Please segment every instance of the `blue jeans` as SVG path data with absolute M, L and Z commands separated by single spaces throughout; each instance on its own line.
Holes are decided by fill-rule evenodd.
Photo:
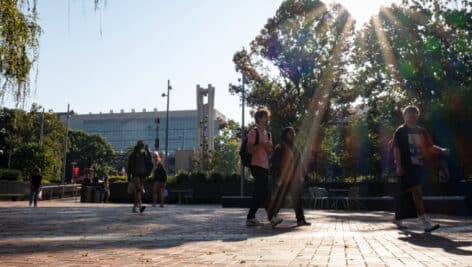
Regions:
M 31 190 L 30 201 L 30 206 L 34 201 L 34 206 L 37 206 L 38 196 L 40 189 L 41 188 L 35 188 L 37 189 L 32 188 Z

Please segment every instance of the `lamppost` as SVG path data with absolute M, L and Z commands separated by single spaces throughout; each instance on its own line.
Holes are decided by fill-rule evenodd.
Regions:
M 229 85 L 230 89 L 231 90 L 235 91 L 237 93 L 241 93 L 242 111 L 241 132 L 240 130 L 241 136 L 241 143 L 242 143 L 245 137 L 245 132 L 244 128 L 245 122 L 245 87 L 244 87 L 246 80 L 243 72 L 242 77 L 243 78 L 238 78 L 238 81 L 242 83 L 241 84 L 240 86 L 236 86 L 230 83 Z M 240 192 L 240 196 L 244 196 L 244 190 L 245 172 L 245 168 L 241 163 L 241 167 L 240 171 L 241 175 Z
M 155 150 L 158 151 L 159 149 L 160 144 L 159 139 L 159 134 L 160 118 L 158 117 L 157 116 L 155 120 L 156 126 L 156 135 L 155 142 L 154 147 L 155 145 Z
M 40 144 L 43 145 L 44 135 L 44 107 L 41 114 L 40 134 Z
M 162 93 L 161 97 L 167 97 L 167 101 L 166 118 L 166 124 L 165 143 L 165 165 L 168 170 L 168 145 L 169 121 L 169 103 L 170 91 L 172 88 L 170 84 L 170 80 L 168 80 L 167 93 L 168 94 Z
M 63 158 L 62 175 L 61 180 L 63 186 L 65 182 L 66 171 L 67 153 L 67 146 L 68 136 L 70 117 L 71 117 L 70 104 L 68 104 L 66 116 L 66 130 L 64 138 L 64 145 Z M 64 187 L 62 187 L 62 198 L 64 195 Z

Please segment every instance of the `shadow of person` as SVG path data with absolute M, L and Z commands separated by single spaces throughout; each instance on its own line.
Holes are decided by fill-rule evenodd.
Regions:
M 472 256 L 472 251 L 468 251 L 460 248 L 469 246 L 468 247 L 472 246 L 472 242 L 468 241 L 455 241 L 445 237 L 429 233 L 418 233 L 406 230 L 401 232 L 404 236 L 403 236 L 398 239 L 415 245 L 424 247 L 441 248 L 446 252 L 458 255 L 468 256 Z

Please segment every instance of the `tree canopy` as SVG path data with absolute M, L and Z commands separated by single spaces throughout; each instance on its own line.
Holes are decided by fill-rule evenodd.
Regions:
M 460 121 L 470 125 L 471 112 L 469 99 L 472 95 L 472 2 L 462 0 L 410 0 L 383 8 L 364 25 L 356 30 L 354 19 L 341 4 L 326 4 L 317 0 L 286 0 L 250 44 L 249 48 L 237 51 L 233 59 L 237 71 L 243 73 L 250 89 L 247 95 L 248 104 L 253 107 L 265 106 L 272 110 L 272 131 L 276 133 L 284 126 L 296 126 L 299 131 L 299 143 L 305 150 L 305 155 L 319 153 L 319 162 L 339 167 L 322 166 L 317 170 L 329 176 L 352 176 L 368 174 L 381 175 L 388 165 L 388 152 L 386 148 L 395 127 L 402 122 L 400 110 L 405 104 L 416 103 L 425 114 L 424 121 L 425 126 L 445 125 L 445 131 L 432 131 L 436 142 L 450 145 L 458 161 L 472 159 L 471 155 L 459 147 L 469 146 L 461 137 L 472 134 L 470 127 L 454 123 Z

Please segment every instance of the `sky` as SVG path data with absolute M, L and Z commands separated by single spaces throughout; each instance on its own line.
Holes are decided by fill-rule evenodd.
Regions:
M 282 0 L 146 0 L 139 1 L 123 0 L 108 0 L 105 7 L 94 12 L 93 0 L 38 1 L 40 22 L 43 32 L 40 41 L 39 70 L 37 84 L 26 104 L 38 103 L 47 110 L 62 112 L 67 109 L 67 104 L 71 104 L 71 109 L 80 114 L 126 110 L 125 112 L 157 109 L 164 112 L 167 100 L 161 97 L 169 79 L 173 89 L 170 94 L 170 110 L 196 109 L 196 84 L 206 87 L 210 83 L 216 88 L 215 108 L 231 119 L 241 121 L 240 97 L 228 93 L 228 83 L 237 83 L 240 76 L 236 71 L 232 58 L 235 52 L 243 47 L 247 48 L 266 23 L 268 18 L 273 17 Z M 355 0 L 340 0 L 360 19 L 365 19 L 368 13 L 373 13 L 381 3 L 389 3 L 393 1 L 363 0 L 364 6 Z M 7 98 L 6 106 L 10 105 Z

